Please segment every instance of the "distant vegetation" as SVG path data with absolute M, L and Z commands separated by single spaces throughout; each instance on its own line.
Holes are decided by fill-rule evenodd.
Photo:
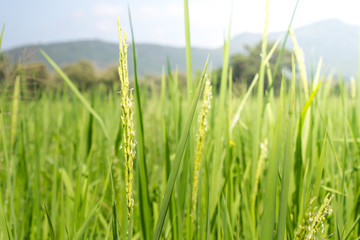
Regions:
M 245 52 L 236 54 L 230 56 L 229 64 L 232 71 L 232 80 L 235 84 L 235 86 L 241 85 L 250 86 L 254 76 L 259 70 L 258 66 L 260 65 L 262 56 L 261 55 L 261 41 L 254 46 L 245 46 Z M 274 82 L 272 88 L 279 92 L 283 73 L 287 73 L 291 72 L 291 56 L 292 52 L 286 49 L 285 50 L 279 64 L 279 70 L 274 78 Z M 274 66 L 279 56 L 280 50 L 278 46 L 270 59 L 269 64 Z M 222 68 L 219 68 L 215 73 L 217 77 L 217 81 L 219 84 L 221 76 Z M 266 76 L 264 84 L 265 84 L 265 89 L 269 87 L 269 81 Z M 268 43 L 267 48 L 270 49 L 274 46 L 274 42 Z
M 100 84 L 105 86 L 110 89 L 118 82 L 118 67 L 115 65 L 102 69 L 97 68 L 92 62 L 84 59 L 71 64 L 64 64 L 62 68 L 66 74 L 78 87 L 82 91 L 96 87 Z M 41 62 L 37 63 L 32 63 L 22 64 L 20 63 L 12 64 L 4 59 L 0 63 L 0 74 L 4 74 L 2 79 L 10 79 L 17 75 L 23 75 L 27 82 L 35 87 L 42 89 L 45 87 L 58 87 L 64 83 L 59 76 L 48 68 L 46 64 Z M 232 68 L 233 80 L 235 84 L 235 88 L 241 85 L 249 86 L 254 76 L 258 71 L 258 67 L 261 61 L 261 41 L 254 46 L 245 46 L 245 52 L 236 54 L 230 56 L 230 67 Z M 291 72 L 291 51 L 286 50 L 282 58 L 280 65 L 280 70 L 275 78 L 274 87 L 278 93 L 280 87 L 282 71 Z M 149 87 L 153 84 L 157 86 L 161 85 L 161 74 L 146 74 L 142 79 L 141 83 Z M 215 86 L 219 87 L 222 68 L 214 70 L 213 75 L 217 77 Z M 277 47 L 269 62 L 274 65 L 280 51 Z M 185 80 L 180 73 L 180 77 L 183 81 L 178 81 L 184 86 Z M 268 43 L 268 48 L 271 49 L 275 43 Z M 267 87 L 268 82 L 266 79 L 265 83 Z

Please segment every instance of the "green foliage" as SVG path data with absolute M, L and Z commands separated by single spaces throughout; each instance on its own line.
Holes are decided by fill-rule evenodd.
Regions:
M 53 85 L 53 80 L 52 82 L 51 74 L 45 63 L 37 62 L 26 64 L 16 63 L 18 64 L 10 64 L 6 55 L 0 55 L 0 82 L 5 82 L 13 86 L 16 76 L 20 76 L 22 80 L 29 90 L 42 90 L 49 86 Z
M 219 109 L 219 96 L 215 93 L 209 110 L 208 132 L 205 142 L 200 170 L 197 204 L 193 226 L 187 224 L 191 219 L 190 211 L 191 207 L 192 175 L 195 146 L 189 145 L 189 152 L 183 152 L 182 165 L 187 159 L 189 166 L 189 174 L 186 180 L 178 181 L 185 175 L 181 163 L 168 205 L 169 213 L 165 215 L 162 231 L 158 230 L 161 238 L 182 238 L 190 231 L 194 239 L 201 239 L 206 237 L 250 239 L 260 231 L 259 227 L 267 205 L 266 194 L 275 198 L 274 229 L 280 229 L 285 239 L 293 239 L 303 219 L 298 214 L 295 206 L 302 205 L 305 213 L 311 200 L 318 191 L 316 205 L 320 206 L 327 192 L 336 193 L 332 203 L 333 213 L 324 220 L 324 233 L 318 232 L 324 237 L 338 231 L 336 218 L 342 215 L 344 236 L 338 239 L 354 239 L 358 234 L 359 228 L 358 223 L 359 203 L 358 174 L 359 162 L 358 149 L 353 136 L 359 136 L 359 121 L 352 121 L 352 109 L 356 105 L 344 89 L 345 116 L 350 123 L 343 125 L 343 117 L 337 113 L 342 106 L 339 96 L 333 93 L 325 94 L 325 86 L 323 82 L 312 99 L 306 117 L 301 117 L 301 109 L 309 105 L 302 94 L 292 94 L 303 91 L 297 86 L 289 93 L 284 86 L 283 104 L 278 98 L 274 98 L 274 108 L 263 112 L 264 120 L 261 126 L 261 142 L 268 138 L 269 157 L 264 159 L 258 181 L 256 200 L 252 202 L 252 194 L 255 183 L 250 177 L 254 134 L 251 128 L 254 121 L 253 111 L 257 108 L 257 100 L 249 94 L 232 95 L 231 105 L 226 104 L 223 123 L 234 121 L 234 125 L 229 123 L 231 143 L 224 137 L 225 131 L 221 132 L 219 152 L 223 162 L 223 169 L 216 177 L 221 180 L 219 186 L 214 186 L 211 173 L 214 161 L 216 115 Z M 2 113 L 0 157 L 1 198 L 3 206 L 0 210 L 0 239 L 6 239 L 8 235 L 33 239 L 70 239 L 79 238 L 106 239 L 106 235 L 124 237 L 127 219 L 126 206 L 122 200 L 114 206 L 109 184 L 105 185 L 107 177 L 107 161 L 115 157 L 112 152 L 116 139 L 120 118 L 119 96 L 114 88 L 112 96 L 104 94 L 105 89 L 83 92 L 83 98 L 92 100 L 91 107 L 69 96 L 66 91 L 61 95 L 47 88 L 37 101 L 19 101 L 15 137 L 11 148 L 11 116 Z M 186 128 L 182 120 L 189 111 L 187 104 L 171 82 L 170 75 L 163 75 L 166 80 L 163 99 L 150 90 L 139 88 L 144 138 L 143 142 L 146 159 L 150 207 L 150 219 L 156 224 L 164 199 L 165 187 L 168 182 L 171 170 L 175 171 L 175 154 L 180 142 L 177 134 Z M 303 124 L 302 142 L 303 160 L 300 172 L 287 161 L 295 161 L 294 149 L 297 132 L 296 127 L 301 118 L 309 118 L 312 125 L 310 134 L 304 135 L 307 131 Z M 140 182 L 136 179 L 134 189 L 134 221 L 132 229 L 134 238 L 149 235 L 140 221 L 143 213 L 140 207 Z M 123 158 L 121 154 L 116 156 L 117 162 L 120 200 L 124 195 L 124 176 Z M 1 113 L 12 112 L 13 103 L 4 95 L 0 95 Z M 103 120 L 99 125 L 94 119 L 92 134 L 88 133 L 91 109 Z M 295 190 L 301 188 L 295 184 L 295 171 L 303 179 L 299 198 L 294 197 Z M 195 142 L 198 124 L 193 121 L 188 139 Z M 345 171 L 339 170 L 338 159 L 342 162 L 345 151 L 347 155 Z M 136 158 L 135 175 L 139 174 L 139 152 Z M 103 204 L 97 206 L 99 196 L 104 196 Z M 347 145 L 343 146 L 343 138 L 346 133 Z M 214 212 L 210 210 L 211 201 L 215 205 Z M 219 189 L 219 194 L 212 193 L 215 187 Z M 328 142 L 323 148 L 324 136 Z M 271 175 L 272 185 L 267 187 Z M 10 203 L 13 203 L 14 212 L 13 216 Z M 346 196 L 345 201 L 341 202 L 342 195 Z M 108 139 L 102 128 L 109 133 Z M 252 218 L 252 204 L 255 214 Z M 24 95 L 24 85 L 20 85 Z M 137 127 L 136 136 L 140 134 Z M 271 120 L 276 112 L 277 117 Z M 281 157 L 275 162 L 277 156 Z
M 70 65 L 66 65 L 62 68 L 65 74 L 78 86 L 80 90 L 84 90 L 89 88 L 95 84 L 97 80 L 96 73 L 94 66 L 90 61 L 86 60 L 82 60 Z
M 33 91 L 39 90 L 43 90 L 53 84 L 49 70 L 45 64 L 41 62 L 37 62 L 39 63 L 30 63 L 25 65 L 19 64 L 13 65 L 11 70 L 9 74 L 10 81 L 12 82 L 17 77 L 15 76 L 20 76 L 22 80 L 26 86 L 28 90 Z
M 114 65 L 115 66 L 110 66 L 103 70 L 98 73 L 98 81 L 100 84 L 104 84 L 107 88 L 111 89 L 113 87 L 114 83 L 117 83 L 118 81 L 118 66 Z
M 245 82 L 247 86 L 250 86 L 252 80 L 255 74 L 258 73 L 261 60 L 261 42 L 260 42 L 253 46 L 246 45 L 245 50 L 245 54 L 240 53 L 230 56 L 230 66 L 233 70 L 233 82 Z M 274 87 L 278 92 L 281 84 L 281 80 L 282 70 L 290 73 L 291 65 L 291 52 L 285 49 L 282 56 L 279 64 L 280 70 L 275 77 Z M 281 50 L 277 47 L 269 61 L 270 66 L 274 66 Z M 266 48 L 271 49 L 274 43 L 268 43 Z M 265 87 L 268 88 L 268 80 L 266 76 L 265 83 Z M 221 71 L 220 69 L 216 71 Z
M 4 81 L 5 81 L 6 78 L 7 80 L 7 69 L 8 65 L 7 60 L 5 56 L 6 55 L 0 55 L 0 83 Z

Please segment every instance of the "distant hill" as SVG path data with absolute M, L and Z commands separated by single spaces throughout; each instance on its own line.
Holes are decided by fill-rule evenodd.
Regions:
M 42 45 L 34 45 L 16 48 L 5 52 L 9 57 L 11 62 L 20 60 L 24 63 L 35 62 L 46 62 L 39 49 L 42 49 L 60 66 L 78 61 L 84 59 L 91 61 L 99 68 L 104 68 L 113 65 L 118 64 L 119 55 L 118 44 L 105 42 L 97 40 L 90 40 L 88 41 L 80 41 L 61 43 L 57 43 Z M 137 59 L 139 75 L 143 75 L 147 73 L 154 74 L 158 74 L 162 72 L 162 67 L 167 65 L 167 57 L 174 69 L 177 65 L 180 71 L 186 71 L 186 57 L 184 48 L 171 47 L 152 44 L 136 44 Z M 202 69 L 205 63 L 208 54 L 210 54 L 213 61 L 216 66 L 220 66 L 222 61 L 222 51 L 215 49 L 208 49 L 192 48 L 192 59 L 194 69 Z M 133 66 L 133 59 L 131 45 L 128 50 L 128 59 L 130 72 L 132 72 Z
M 297 40 L 304 52 L 306 65 L 308 73 L 309 75 L 313 69 L 314 72 L 321 57 L 323 58 L 323 65 L 322 69 L 327 73 L 333 72 L 336 73 L 340 71 L 344 77 L 357 76 L 358 71 L 359 53 L 359 33 L 360 27 L 358 26 L 350 25 L 336 19 L 329 19 L 298 28 L 294 29 Z M 230 53 L 233 54 L 243 50 L 243 46 L 248 45 L 252 45 L 261 40 L 262 34 L 244 33 L 235 37 L 231 40 Z M 270 41 L 283 40 L 285 33 L 276 32 L 268 34 L 268 40 Z M 292 42 L 289 35 L 286 46 L 288 49 L 292 49 Z
M 356 76 L 358 72 L 359 52 L 359 48 L 360 38 L 359 33 L 360 27 L 358 26 L 350 25 L 335 19 L 330 19 L 299 28 L 294 30 L 300 46 L 304 52 L 308 70 L 311 70 L 311 64 L 315 68 L 321 56 L 324 62 L 323 69 L 327 71 L 335 71 L 335 73 L 341 72 L 345 77 Z M 271 34 L 269 38 L 273 37 Z M 292 45 L 289 43 L 288 47 Z
M 295 29 L 294 31 L 297 37 L 300 47 L 304 50 L 308 73 L 311 69 L 316 67 L 318 60 L 323 56 L 325 70 L 340 70 L 344 76 L 355 76 L 357 73 L 358 59 L 359 27 L 347 24 L 335 19 L 330 19 Z M 86 41 L 81 41 L 25 46 L 5 51 L 11 61 L 18 61 L 20 57 L 23 62 L 45 61 L 39 51 L 40 47 L 60 65 L 72 63 L 82 59 L 87 59 L 94 63 L 97 67 L 102 68 L 112 65 L 117 64 L 118 58 L 118 44 L 105 42 L 97 40 L 90 40 Z M 151 44 L 136 44 L 139 75 L 143 75 L 147 73 L 159 74 L 165 65 L 168 57 L 173 68 L 178 66 L 179 70 L 185 72 L 186 68 L 185 48 L 174 47 Z M 222 61 L 222 47 L 213 49 L 199 48 L 192 48 L 192 65 L 194 69 L 202 69 L 208 54 L 213 68 L 221 67 Z M 230 54 L 243 52 L 246 45 L 254 45 L 261 40 L 262 35 L 254 33 L 244 33 L 231 38 L 230 50 Z M 270 41 L 282 40 L 285 34 L 277 32 L 275 33 L 270 33 L 268 37 Z M 132 55 L 131 46 L 129 46 L 129 63 L 130 72 L 132 72 Z M 287 48 L 292 48 L 290 37 L 287 44 Z

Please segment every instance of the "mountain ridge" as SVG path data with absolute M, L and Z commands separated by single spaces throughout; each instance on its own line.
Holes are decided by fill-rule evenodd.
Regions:
M 358 57 L 359 27 L 357 26 L 348 24 L 336 19 L 327 19 L 294 29 L 298 41 L 300 46 L 304 52 L 307 69 L 309 74 L 321 57 L 323 57 L 325 70 L 340 69 L 345 77 L 357 75 Z M 38 50 L 41 48 L 60 65 L 69 64 L 84 59 L 91 61 L 99 68 L 104 68 L 118 63 L 118 44 L 104 41 L 97 39 L 90 40 L 82 40 L 22 46 L 8 50 L 4 52 L 12 62 L 18 61 L 21 56 L 23 63 L 36 62 L 46 62 Z M 186 62 L 185 47 L 171 46 L 161 45 L 153 43 L 136 43 L 136 47 L 139 75 L 152 74 L 160 74 L 168 59 L 173 69 L 177 66 L 179 71 L 186 72 Z M 209 55 L 213 68 L 221 67 L 222 63 L 222 47 L 214 48 L 210 48 L 192 47 L 192 64 L 193 69 L 202 69 L 207 56 Z M 230 54 L 243 53 L 246 45 L 254 45 L 262 40 L 262 34 L 246 32 L 236 35 L 231 39 L 230 48 Z M 268 35 L 269 41 L 282 40 L 286 32 L 273 32 Z M 132 72 L 132 51 L 128 51 L 129 70 Z M 286 46 L 288 49 L 292 48 L 291 40 L 289 37 Z

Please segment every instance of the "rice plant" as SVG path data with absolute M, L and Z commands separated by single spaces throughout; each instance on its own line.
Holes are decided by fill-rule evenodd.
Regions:
M 185 0 L 184 7 L 186 42 L 187 77 L 185 83 L 180 83 L 178 72 L 163 71 L 161 89 L 143 87 L 138 81 L 135 38 L 131 24 L 133 63 L 127 63 L 127 36 L 122 34 L 119 22 L 119 83 L 109 92 L 103 87 L 81 92 L 45 51 L 44 56 L 64 81 L 64 90 L 45 89 L 40 93 L 30 93 L 22 74 L 11 80 L 13 84 L 0 86 L 11 92 L 0 96 L 0 239 L 244 239 L 360 239 L 360 120 L 358 114 L 360 110 L 360 79 L 353 78 L 350 85 L 340 77 L 338 93 L 332 81 L 322 74 L 320 60 L 315 74 L 309 79 L 306 74 L 304 58 L 294 32 L 288 29 L 295 47 L 291 74 L 282 74 L 280 94 L 276 95 L 271 87 L 278 67 L 269 61 L 279 42 L 267 50 L 268 0 L 265 9 L 265 24 L 260 67 L 250 86 L 235 92 L 232 71 L 229 67 L 230 30 L 224 43 L 223 66 L 219 83 L 206 62 L 201 74 L 194 74 L 191 65 L 190 22 L 188 17 L 189 3 Z M 134 79 L 129 79 L 128 64 L 134 64 Z M 23 99 L 31 94 L 35 95 L 33 100 Z

